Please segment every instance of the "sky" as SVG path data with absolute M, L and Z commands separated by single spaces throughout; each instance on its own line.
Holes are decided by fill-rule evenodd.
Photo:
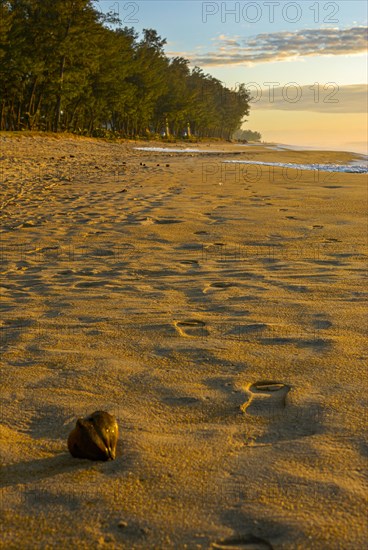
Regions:
M 95 5 L 104 13 L 112 11 L 118 14 L 123 26 L 134 27 L 139 33 L 145 28 L 155 29 L 161 37 L 167 40 L 165 51 L 169 57 L 180 56 L 190 60 L 191 67 L 198 66 L 230 88 L 235 88 L 243 82 L 252 94 L 251 110 L 242 128 L 260 132 L 264 141 L 367 153 L 367 32 L 368 4 L 363 0 L 339 0 L 333 1 L 307 0 L 291 1 L 287 0 L 219 1 L 184 0 L 101 0 Z

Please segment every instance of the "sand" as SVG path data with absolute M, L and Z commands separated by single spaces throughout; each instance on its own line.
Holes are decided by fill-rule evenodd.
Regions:
M 367 533 L 364 473 L 368 445 L 364 433 L 367 388 L 365 379 L 366 347 L 366 175 L 287 170 L 275 167 L 222 164 L 223 158 L 279 162 L 347 163 L 357 157 L 349 153 L 306 151 L 278 151 L 259 146 L 239 149 L 231 144 L 200 144 L 200 148 L 220 149 L 229 155 L 164 153 L 137 151 L 135 142 L 113 143 L 85 138 L 1 134 L 2 269 L 1 334 L 2 355 L 0 432 L 1 438 L 1 482 L 2 548 L 140 548 L 355 549 L 366 547 Z M 117 417 L 120 431 L 117 460 L 103 463 L 71 458 L 65 442 L 77 418 L 104 409 Z

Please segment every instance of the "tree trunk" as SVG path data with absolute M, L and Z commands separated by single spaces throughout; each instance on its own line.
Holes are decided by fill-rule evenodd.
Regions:
M 79 98 L 73 110 L 69 124 L 70 128 L 74 124 L 75 116 L 81 100 Z
M 60 123 L 61 108 L 61 104 L 63 85 L 64 71 L 65 67 L 65 63 L 66 59 L 64 54 L 60 62 L 59 83 L 59 87 L 55 111 L 54 126 L 54 132 L 58 132 L 59 127 Z
M 5 103 L 3 100 L 1 103 L 0 126 L 0 130 L 2 130 L 2 131 L 6 129 L 5 120 Z

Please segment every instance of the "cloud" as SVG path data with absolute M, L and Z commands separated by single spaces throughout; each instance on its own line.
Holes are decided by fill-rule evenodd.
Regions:
M 220 36 L 215 40 L 215 52 L 184 54 L 192 63 L 201 66 L 244 65 L 252 65 L 269 62 L 288 61 L 297 58 L 309 56 L 334 55 L 348 55 L 366 52 L 367 42 L 367 27 L 356 27 L 341 29 L 328 28 L 322 29 L 305 29 L 294 32 L 287 31 L 272 33 L 264 33 L 248 38 Z M 179 55 L 174 53 L 168 55 Z
M 304 111 L 337 114 L 335 113 L 366 113 L 366 108 L 368 97 L 368 86 L 365 84 L 360 84 L 339 86 L 335 83 L 323 84 L 315 83 L 309 86 L 300 86 L 296 83 L 288 83 L 281 87 L 274 87 L 270 85 L 266 88 L 254 83 L 248 87 L 252 97 L 251 106 L 252 110 L 273 110 Z

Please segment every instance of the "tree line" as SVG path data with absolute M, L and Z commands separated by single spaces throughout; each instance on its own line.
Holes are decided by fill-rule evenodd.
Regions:
M 253 141 L 257 142 L 260 141 L 262 136 L 259 132 L 250 130 L 239 129 L 237 130 L 236 130 L 232 136 L 232 138 L 238 141 Z
M 163 135 L 229 138 L 241 125 L 244 116 L 249 114 L 249 93 L 243 84 L 234 89 L 227 88 L 218 80 L 197 67 L 190 69 L 188 60 L 181 57 L 169 58 L 164 53 L 165 40 L 160 37 L 155 30 L 145 29 L 141 38 L 133 28 L 122 28 L 118 19 L 112 14 L 104 15 L 97 9 L 92 0 L 0 0 L 0 73 L 1 85 L 0 108 L 0 130 L 14 130 L 69 131 L 92 136 L 111 134 L 123 137 L 148 137 Z

